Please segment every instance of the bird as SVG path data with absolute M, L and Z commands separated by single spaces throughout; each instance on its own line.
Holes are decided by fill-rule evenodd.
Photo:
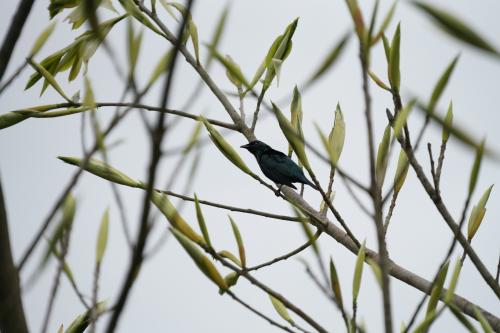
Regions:
M 270 179 L 278 185 L 278 190 L 275 192 L 276 196 L 280 196 L 281 187 L 285 185 L 297 190 L 293 183 L 299 183 L 306 184 L 317 190 L 319 189 L 310 181 L 306 178 L 301 168 L 289 157 L 285 154 L 272 148 L 268 145 L 258 140 L 255 140 L 240 147 L 246 149 L 255 156 L 260 168 L 266 177 Z

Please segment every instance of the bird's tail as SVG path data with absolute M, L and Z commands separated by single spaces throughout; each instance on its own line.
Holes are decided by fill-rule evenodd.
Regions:
M 307 185 L 308 185 L 314 189 L 318 191 L 319 191 L 319 190 L 316 185 L 311 182 L 312 181 L 307 180 Z

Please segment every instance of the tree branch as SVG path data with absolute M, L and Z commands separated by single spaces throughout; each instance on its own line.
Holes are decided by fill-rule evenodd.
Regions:
M 28 329 L 22 303 L 18 274 L 13 261 L 10 243 L 6 208 L 6 204 L 3 195 L 1 180 L 0 181 L 0 266 L 2 270 L 0 277 L 0 331 L 4 333 L 27 333 Z

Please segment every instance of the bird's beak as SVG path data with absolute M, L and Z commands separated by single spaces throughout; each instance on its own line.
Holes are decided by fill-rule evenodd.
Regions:
M 247 145 L 242 145 L 240 148 L 248 149 L 249 148 L 249 144 L 245 144 Z

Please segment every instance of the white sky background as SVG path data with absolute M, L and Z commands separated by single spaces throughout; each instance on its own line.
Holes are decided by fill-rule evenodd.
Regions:
M 462 124 L 478 138 L 486 137 L 489 145 L 499 150 L 498 85 L 500 81 L 500 62 L 447 37 L 411 5 L 401 0 L 387 34 L 391 37 L 397 21 L 402 21 L 401 76 L 404 100 L 411 92 L 427 99 L 437 79 L 454 56 L 462 54 L 439 105 L 442 111 L 453 98 L 456 123 Z M 132 291 L 119 327 L 119 332 L 273 332 L 277 330 L 225 296 L 219 296 L 217 289 L 196 267 L 173 238 L 153 259 L 146 262 Z M 232 1 L 227 29 L 219 51 L 231 55 L 248 77 L 252 76 L 273 40 L 296 17 L 301 17 L 293 39 L 294 48 L 283 66 L 280 86 L 273 85 L 266 95 L 267 99 L 279 100 L 307 78 L 332 45 L 351 25 L 344 1 L 284 1 Z M 45 120 L 29 120 L 0 132 L 0 168 L 7 205 L 14 256 L 19 259 L 75 168 L 56 160 L 59 155 L 81 156 L 79 116 Z M 303 96 L 304 130 L 309 141 L 321 147 L 313 123 L 318 122 L 324 131 L 329 131 L 337 101 L 341 103 L 345 118 L 347 135 L 340 164 L 359 179 L 368 183 L 367 152 L 357 42 L 352 37 L 347 51 L 333 69 Z M 100 297 L 113 303 L 128 265 L 128 257 L 118 213 L 109 185 L 97 177 L 85 175 L 74 192 L 78 206 L 68 261 L 80 287 L 87 295 L 91 293 L 95 253 L 95 239 L 101 216 L 106 207 L 111 206 L 110 236 L 101 274 Z M 391 258 L 404 267 L 428 279 L 432 278 L 449 245 L 452 236 L 411 170 L 396 207 L 387 240 Z M 235 168 L 212 145 L 204 151 L 200 172 L 193 187 L 200 198 L 277 213 L 291 214 L 288 205 Z M 257 272 L 255 276 L 289 298 L 325 327 L 334 331 L 344 331 L 339 313 L 315 287 L 298 261 L 292 259 Z M 234 213 L 246 244 L 248 263 L 254 265 L 289 251 L 305 241 L 299 225 Z M 137 112 L 133 113 L 106 142 L 125 141 L 111 152 L 112 165 L 134 178 L 146 179 L 149 148 L 145 131 Z M 124 21 L 108 35 L 118 59 L 111 59 L 100 50 L 90 62 L 89 75 L 98 101 L 118 101 L 123 88 L 111 65 L 112 60 L 126 67 L 125 26 Z M 456 140 L 450 139 L 442 177 L 442 195 L 454 218 L 459 217 L 467 189 L 473 154 Z M 465 19 L 493 44 L 500 45 L 499 1 L 435 1 Z M 500 211 L 498 190 L 494 187 L 483 224 L 474 239 L 473 246 L 490 271 L 494 273 L 500 249 Z M 40 98 L 40 83 L 28 91 L 22 90 L 32 70 L 27 70 L 0 98 L 1 113 L 20 108 L 62 101 L 51 88 Z M 359 304 L 359 315 L 370 333 L 382 331 L 382 297 L 369 266 L 365 266 Z M 375 228 L 348 195 L 338 178 L 335 203 L 358 239 L 367 239 L 368 247 L 376 249 Z M 35 332 L 40 330 L 55 269 L 53 261 L 35 287 L 24 291 L 23 299 L 30 329 Z M 498 315 L 499 302 L 467 259 L 457 288 L 458 293 Z M 6 77 L 23 61 L 36 37 L 48 22 L 47 1 L 37 1 L 17 46 Z M 333 255 L 340 276 L 346 304 L 350 304 L 354 256 L 327 236 L 322 236 L 320 242 L 325 259 Z M 64 277 L 48 332 L 55 332 L 62 322 L 66 327 L 83 309 Z M 392 297 L 395 328 L 408 319 L 422 294 L 392 278 Z M 205 207 L 204 212 L 214 244 L 220 249 L 236 250 L 226 211 Z M 153 67 L 170 45 L 146 30 L 137 73 L 139 82 L 147 81 Z M 193 15 L 202 41 L 208 41 L 225 1 L 196 1 Z M 170 107 L 180 108 L 198 80 L 195 73 L 180 56 Z M 82 31 L 74 32 L 63 20 L 68 11 L 56 17 L 59 22 L 54 34 L 36 60 L 70 43 Z M 237 294 L 262 311 L 279 320 L 265 294 L 241 279 L 235 289 Z M 384 108 L 393 108 L 390 96 L 372 84 L 376 142 L 380 141 L 386 121 Z M 286 150 L 287 144 L 274 118 L 268 117 L 257 125 L 257 136 L 277 149 Z M 206 89 L 190 112 L 231 121 L 218 102 Z M 499 165 L 486 158 L 472 202 L 477 202 L 487 186 L 500 181 Z M 143 192 L 120 187 L 127 209 L 129 222 L 136 227 L 140 217 Z M 186 118 L 165 140 L 165 150 L 185 143 L 194 123 Z M 1 1 L 0 31 L 6 31 L 18 1 Z M 434 331 L 464 331 L 456 319 L 447 313 L 433 327 Z M 385 79 L 386 68 L 383 50 L 380 44 L 373 52 L 373 70 Z M 177 160 L 176 156 L 162 161 L 157 186 L 166 182 Z M 223 90 L 232 89 L 223 69 L 216 63 L 212 71 L 215 80 Z M 83 87 L 81 75 L 67 86 L 65 73 L 57 76 L 70 96 Z M 425 136 L 437 153 L 441 131 L 432 125 Z M 23 282 L 27 279 L 40 260 L 42 244 L 23 272 Z M 326 185 L 329 171 L 325 164 L 311 156 L 322 183 Z M 423 117 L 416 111 L 408 118 L 414 139 Z M 193 205 L 187 203 L 182 215 L 196 227 Z M 158 86 L 143 101 L 157 106 L 160 96 Z M 160 219 L 151 238 L 151 244 L 162 234 L 166 224 Z M 241 155 L 252 169 L 258 170 L 254 157 L 242 150 Z M 392 181 L 397 155 L 394 150 L 386 179 Z M 428 173 L 429 165 L 426 151 L 422 149 L 417 156 Z M 183 191 L 186 174 L 184 170 L 172 190 Z M 306 199 L 319 205 L 320 196 L 306 188 Z M 241 135 L 230 135 L 229 140 L 236 147 L 246 142 Z M 103 121 L 108 120 L 113 109 L 103 109 L 98 113 Z M 300 255 L 317 268 L 310 250 Z M 247 98 L 247 114 L 253 113 L 254 100 Z M 392 2 L 381 1 L 381 14 L 386 12 Z M 365 1 L 364 12 L 370 13 L 373 1 Z M 98 325 L 103 329 L 107 316 Z M 462 254 L 457 250 L 453 260 Z

